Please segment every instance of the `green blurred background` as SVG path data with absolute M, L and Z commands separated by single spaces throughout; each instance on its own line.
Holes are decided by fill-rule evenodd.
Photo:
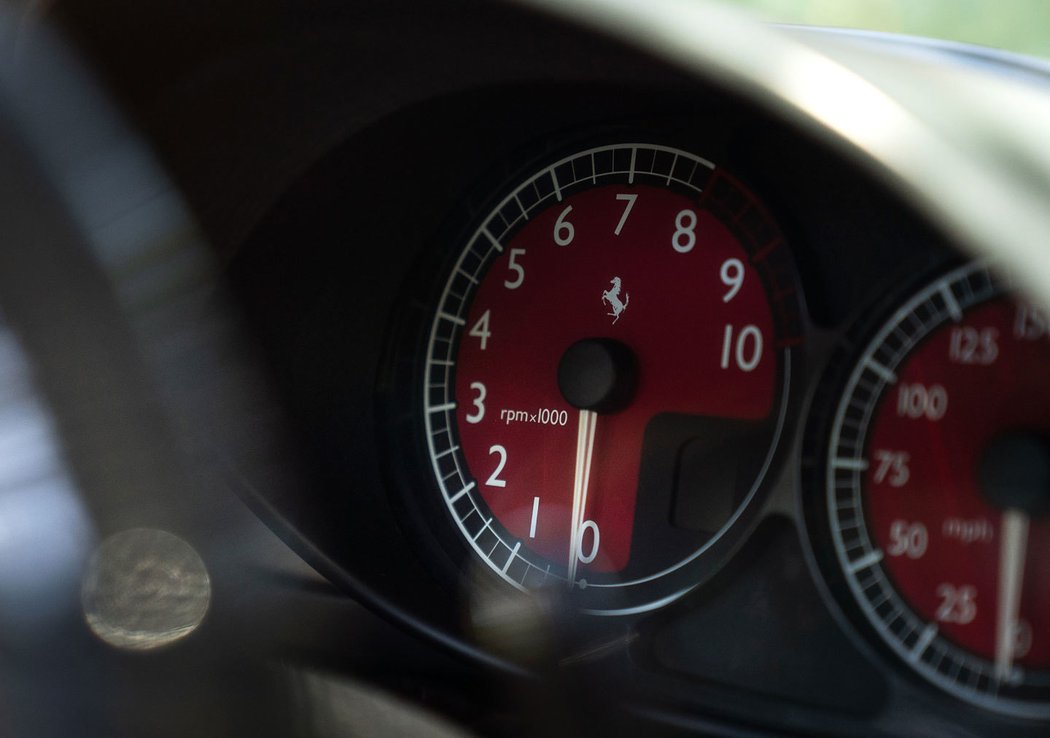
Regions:
M 752 9 L 762 16 L 776 22 L 860 28 L 934 37 L 973 43 L 1050 58 L 1050 0 L 729 0 L 730 4 Z

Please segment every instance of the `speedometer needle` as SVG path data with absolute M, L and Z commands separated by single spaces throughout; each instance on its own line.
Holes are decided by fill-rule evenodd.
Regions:
M 570 540 L 568 570 L 568 581 L 571 589 L 576 583 L 576 573 L 579 556 L 580 531 L 585 513 L 597 417 L 594 411 L 580 409 L 579 416 L 571 525 L 570 523 Z
M 995 661 L 995 675 L 1001 682 L 1011 675 L 1017 640 L 1017 630 L 1025 564 L 1025 555 L 1029 526 L 1029 515 L 1015 508 L 1008 508 L 1002 513 L 999 561 Z

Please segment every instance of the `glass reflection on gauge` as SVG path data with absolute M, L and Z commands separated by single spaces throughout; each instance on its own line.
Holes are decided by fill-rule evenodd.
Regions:
M 1039 310 L 1005 295 L 997 278 L 982 264 L 964 266 L 929 284 L 896 310 L 856 359 L 834 417 L 825 462 L 826 512 L 839 566 L 856 604 L 881 638 L 916 672 L 957 696 L 998 711 L 1029 716 L 1050 716 L 1050 380 L 1050 324 Z
M 792 267 L 780 231 L 752 193 L 714 164 L 683 150 L 653 144 L 625 143 L 586 149 L 537 168 L 511 184 L 470 230 L 446 281 L 431 323 L 425 370 L 425 431 L 435 480 L 453 521 L 472 552 L 505 582 L 522 589 L 562 582 L 595 611 L 644 609 L 677 596 L 699 581 L 697 566 L 709 566 L 732 545 L 728 530 L 746 530 L 784 427 L 793 347 L 799 342 L 797 297 Z

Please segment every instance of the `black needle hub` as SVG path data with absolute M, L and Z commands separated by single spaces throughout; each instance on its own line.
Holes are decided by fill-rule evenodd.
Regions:
M 1033 433 L 1015 432 L 997 436 L 985 449 L 978 464 L 978 480 L 981 493 L 985 500 L 998 509 L 1015 509 L 1033 517 L 1050 511 L 1050 445 L 1044 437 Z
M 622 342 L 608 338 L 587 338 L 575 342 L 564 353 L 558 366 L 558 384 L 563 397 L 575 408 L 606 414 L 617 412 L 628 406 L 634 395 L 637 384 L 638 370 L 637 360 L 632 350 Z

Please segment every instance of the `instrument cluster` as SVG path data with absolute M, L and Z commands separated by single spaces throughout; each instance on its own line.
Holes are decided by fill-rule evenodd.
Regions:
M 608 87 L 534 87 L 479 92 L 456 105 L 424 104 L 345 142 L 292 187 L 239 253 L 229 272 L 277 370 L 316 481 L 310 500 L 273 503 L 349 588 L 463 647 L 511 657 L 551 651 L 565 665 L 615 651 L 628 661 L 607 673 L 672 691 L 695 680 L 808 705 L 820 714 L 933 714 L 952 725 L 959 704 L 973 710 L 975 724 L 1037 730 L 1050 715 L 1046 572 L 1050 469 L 1047 317 L 1021 299 L 987 264 L 968 261 L 897 195 L 816 142 L 715 90 L 627 90 L 610 103 Z M 491 599 L 510 598 L 501 615 L 557 611 L 539 635 L 512 623 L 493 640 Z M 757 651 L 750 662 L 733 650 L 715 662 L 695 639 L 711 637 Z M 730 709 L 715 689 L 679 693 L 707 709 Z M 315 244 L 306 260 L 288 259 L 288 242 Z M 797 679 L 781 667 L 790 659 L 811 677 Z
M 809 515 L 808 541 L 843 611 L 861 615 L 903 666 L 952 694 L 990 710 L 1046 718 L 1049 641 L 1044 637 L 1050 584 L 1046 577 L 1050 466 L 1050 392 L 1043 385 L 1050 356 L 1045 317 L 1033 307 L 1004 296 L 1005 287 L 988 267 L 969 263 L 903 284 L 875 311 L 882 323 L 873 338 L 848 321 L 842 333 L 869 341 L 841 351 L 846 381 L 800 361 L 812 330 L 795 252 L 772 212 L 736 175 L 692 150 L 631 138 L 545 157 L 476 199 L 484 204 L 449 244 L 425 311 L 428 329 L 397 346 L 407 370 L 390 378 L 394 393 L 418 398 L 405 430 L 430 483 L 410 491 L 439 501 L 424 518 L 443 535 L 452 557 L 487 569 L 482 586 L 555 591 L 587 616 L 638 616 L 683 599 L 723 567 L 768 513 L 770 495 L 801 469 L 791 439 L 802 434 L 822 473 L 807 475 L 797 502 Z M 808 387 L 832 392 L 833 402 L 791 402 Z

